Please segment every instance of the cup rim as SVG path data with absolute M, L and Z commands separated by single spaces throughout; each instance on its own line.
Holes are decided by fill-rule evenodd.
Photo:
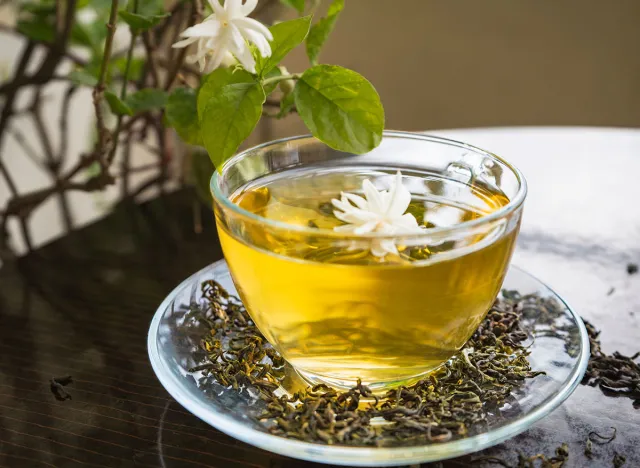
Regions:
M 213 199 L 245 220 L 280 230 L 315 236 L 329 237 L 343 240 L 382 239 L 419 239 L 427 237 L 442 236 L 480 227 L 505 217 L 516 210 L 523 204 L 528 190 L 526 180 L 519 169 L 501 157 L 484 149 L 455 140 L 428 134 L 402 131 L 384 130 L 382 138 L 395 138 L 421 140 L 452 145 L 491 157 L 503 164 L 513 172 L 519 183 L 518 192 L 507 204 L 485 216 L 450 226 L 430 228 L 422 232 L 406 234 L 387 234 L 374 232 L 359 234 L 337 232 L 329 229 L 295 225 L 262 217 L 247 210 L 232 202 L 220 189 L 219 180 L 226 170 L 248 154 L 268 147 L 303 139 L 316 138 L 309 134 L 292 136 L 271 141 L 246 149 L 224 162 L 219 170 L 215 170 L 210 180 L 210 189 Z

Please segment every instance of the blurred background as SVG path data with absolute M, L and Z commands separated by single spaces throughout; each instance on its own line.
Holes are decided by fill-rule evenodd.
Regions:
M 322 62 L 342 65 L 360 72 L 372 82 L 380 93 L 386 112 L 386 128 L 413 131 L 492 126 L 592 126 L 639 127 L 640 121 L 640 0 L 618 0 L 611 2 L 592 0 L 561 2 L 550 0 L 456 0 L 442 1 L 420 0 L 347 0 L 345 9 L 321 55 Z M 6 138 L 1 149 L 3 160 L 15 176 L 20 192 L 35 190 L 50 181 L 14 138 Z M 90 89 L 84 89 L 69 108 L 72 130 L 69 151 L 78 154 L 90 145 L 94 123 Z M 95 219 L 108 211 L 118 197 L 118 188 L 111 187 L 95 193 L 74 192 L 69 195 L 76 227 Z M 0 80 L 8 77 L 24 44 L 23 39 L 5 31 L 15 20 L 12 2 L 5 1 L 0 8 L 0 54 Z M 39 206 L 29 222 L 35 246 L 58 236 L 64 229 L 57 202 L 50 199 Z M 284 136 L 305 133 L 305 127 L 296 115 L 280 120 L 264 119 L 251 137 L 248 145 Z M 63 85 L 55 82 L 46 87 L 44 112 L 47 123 L 53 125 L 61 105 Z M 308 64 L 301 46 L 286 61 L 289 71 L 299 71 Z M 269 14 L 270 20 L 294 17 L 292 11 L 277 5 Z M 27 139 L 34 131 L 32 122 L 16 120 L 17 127 Z M 134 157 L 141 164 L 154 159 L 144 148 L 136 148 Z M 10 193 L 3 180 L 0 184 L 0 208 L 6 204 Z M 25 250 L 19 236 L 13 235 L 18 251 Z M 7 225 L 12 234 L 18 231 L 17 223 L 13 220 Z M 28 95 L 19 95 L 17 107 L 28 102 Z

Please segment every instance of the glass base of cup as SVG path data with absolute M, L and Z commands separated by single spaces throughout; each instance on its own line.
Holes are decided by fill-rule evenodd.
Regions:
M 444 363 L 431 368 L 425 369 L 418 373 L 410 376 L 399 379 L 395 379 L 376 381 L 363 381 L 362 383 L 369 387 L 375 394 L 382 394 L 392 389 L 402 386 L 408 386 L 413 384 L 424 378 L 441 367 Z M 315 373 L 300 369 L 294 368 L 296 373 L 307 383 L 312 386 L 322 384 L 326 385 L 337 390 L 346 391 L 356 386 L 357 382 L 351 379 L 343 379 Z

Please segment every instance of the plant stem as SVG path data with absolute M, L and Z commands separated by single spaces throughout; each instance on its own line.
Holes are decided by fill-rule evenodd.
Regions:
M 268 84 L 275 83 L 291 79 L 296 80 L 300 78 L 302 74 L 290 74 L 288 75 L 277 76 L 275 77 L 269 78 L 262 80 L 262 85 L 265 86 Z
M 104 54 L 101 62 L 99 78 L 93 92 L 93 99 L 97 121 L 98 139 L 96 145 L 95 152 L 102 171 L 107 171 L 107 166 L 102 156 L 106 145 L 107 139 L 110 135 L 105 125 L 101 107 L 101 103 L 103 98 L 111 55 L 113 43 L 113 38 L 115 33 L 118 9 L 118 0 L 112 0 L 109 21 L 106 26 L 107 30 L 107 36 L 105 42 Z
M 125 100 L 127 93 L 127 88 L 129 80 L 129 76 L 137 35 L 132 28 L 131 35 L 132 33 L 131 40 L 127 53 L 123 81 L 120 94 L 120 100 Z M 119 136 L 122 126 L 123 115 L 118 115 L 117 122 L 115 130 L 113 134 L 113 139 L 112 146 L 107 159 L 107 163 L 111 164 L 115 156 L 118 146 Z M 133 13 L 137 13 L 138 5 L 138 0 L 134 0 Z

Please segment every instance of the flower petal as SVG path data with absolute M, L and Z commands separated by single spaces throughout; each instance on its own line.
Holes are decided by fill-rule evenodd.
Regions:
M 384 240 L 374 239 L 371 243 L 371 247 L 370 249 L 372 254 L 377 257 L 383 257 L 389 254 L 398 254 L 397 249 L 393 240 Z
M 258 0 L 246 0 L 244 4 L 243 4 L 241 8 L 241 12 L 242 16 L 247 16 L 252 13 L 256 6 L 257 6 Z
M 350 224 L 344 224 L 346 225 L 337 226 L 333 228 L 334 231 L 339 232 L 353 233 L 354 230 L 357 229 L 357 226 Z
M 255 67 L 256 63 L 254 58 L 247 44 L 243 42 L 243 47 L 236 47 L 235 41 L 230 48 L 230 50 L 236 58 L 242 65 L 245 69 L 251 73 L 255 73 Z
M 233 43 L 236 50 L 240 50 L 248 48 L 248 46 L 244 38 L 241 34 L 238 28 L 234 24 L 230 24 L 226 29 L 228 39 Z
M 219 21 L 215 20 L 210 20 L 188 28 L 180 34 L 183 37 L 187 37 L 191 38 L 196 37 L 215 37 L 219 34 L 221 25 Z
M 401 228 L 410 232 L 420 232 L 424 230 L 419 226 L 417 221 L 413 214 L 407 213 L 400 217 L 393 218 L 393 224 Z
M 350 211 L 353 207 L 348 203 L 344 200 L 332 199 L 331 202 L 334 207 L 344 212 Z
M 208 74 L 212 72 L 220 66 L 224 58 L 229 55 L 226 49 L 222 48 L 217 48 L 209 58 L 208 57 L 206 68 L 204 73 Z
M 354 234 L 362 234 L 374 232 L 378 224 L 378 220 L 377 219 L 365 223 L 355 228 L 353 231 Z
M 242 4 L 242 0 L 225 0 L 224 7 L 230 20 L 236 17 L 241 16 Z
M 341 196 L 343 201 L 348 201 L 352 203 L 359 208 L 365 210 L 367 210 L 368 206 L 367 202 L 364 198 L 354 194 L 341 192 Z
M 403 185 L 401 173 L 398 171 L 395 178 L 394 184 L 390 192 L 390 197 L 385 214 L 388 217 L 398 217 L 404 214 L 408 207 L 411 201 L 411 194 L 407 188 Z
M 264 36 L 256 32 L 256 31 L 244 28 L 238 28 L 240 33 L 246 40 L 255 44 L 259 52 L 262 57 L 269 57 L 271 54 L 271 48 L 269 43 Z
M 219 0 L 209 0 L 209 3 L 212 8 L 212 10 L 215 12 L 213 13 L 222 17 L 226 17 L 226 11 L 222 5 L 220 4 Z
M 362 184 L 362 188 L 368 203 L 368 207 L 370 211 L 380 214 L 384 214 L 384 200 L 382 199 L 380 194 L 372 183 L 369 179 L 365 179 Z
M 183 40 L 182 40 L 172 44 L 172 48 L 182 48 L 190 46 L 192 44 L 198 40 L 197 38 L 188 38 Z
M 273 39 L 272 33 L 270 32 L 268 28 L 261 23 L 251 18 L 240 17 L 233 19 L 233 23 L 238 27 L 253 30 L 265 36 L 267 40 L 272 41 Z

